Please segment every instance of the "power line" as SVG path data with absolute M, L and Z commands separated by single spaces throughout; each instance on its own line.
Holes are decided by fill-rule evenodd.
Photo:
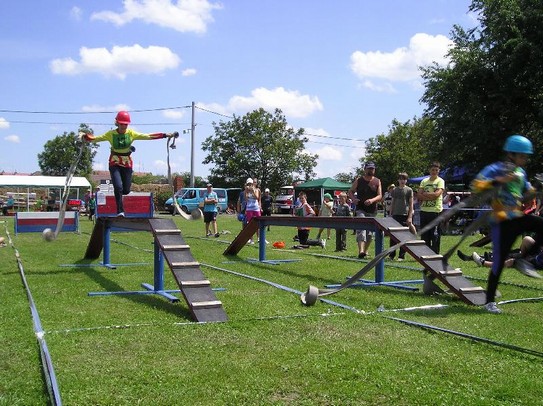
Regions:
M 117 113 L 117 110 L 113 111 L 81 111 L 77 112 L 57 111 L 58 112 L 50 111 L 40 111 L 18 110 L 0 109 L 0 113 L 6 113 L 29 114 L 47 114 L 70 115 L 74 115 L 101 114 L 108 114 Z M 126 110 L 132 112 L 146 112 L 159 111 L 172 110 L 190 108 L 192 107 L 189 105 L 187 106 L 181 106 L 169 107 L 146 109 L 140 109 Z

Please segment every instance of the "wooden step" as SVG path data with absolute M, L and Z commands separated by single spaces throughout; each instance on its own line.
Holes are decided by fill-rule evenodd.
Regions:
M 405 242 L 405 245 L 424 245 L 426 244 L 424 240 L 410 240 Z
M 183 267 L 199 267 L 200 263 L 195 261 L 193 262 L 172 262 L 171 265 L 172 268 Z
M 463 274 L 461 270 L 459 269 L 456 269 L 452 270 L 443 270 L 439 271 L 439 274 L 446 277 L 447 276 L 460 276 Z
M 181 234 L 181 231 L 178 229 L 156 229 L 152 231 L 157 235 L 166 234 Z
M 405 231 L 409 231 L 409 227 L 401 226 L 399 226 L 394 227 L 388 227 L 388 231 L 390 232 Z
M 185 250 L 190 249 L 190 246 L 186 244 L 173 244 L 169 245 L 164 245 L 163 244 L 162 249 L 166 251 L 167 249 L 168 251 L 175 250 Z
M 467 287 L 461 288 L 458 290 L 462 293 L 479 293 L 484 292 L 484 289 L 481 287 L 475 286 L 473 287 Z
M 217 307 L 222 306 L 222 302 L 218 300 L 214 300 L 212 301 L 208 301 L 194 302 L 190 304 L 191 306 L 192 307 L 197 309 L 204 308 Z
M 443 259 L 443 256 L 439 254 L 434 254 L 436 255 L 424 255 L 419 257 L 423 260 L 434 260 Z
M 190 288 L 203 287 L 207 287 L 211 285 L 210 281 L 208 280 L 197 280 L 193 281 L 180 281 L 179 284 L 181 288 Z

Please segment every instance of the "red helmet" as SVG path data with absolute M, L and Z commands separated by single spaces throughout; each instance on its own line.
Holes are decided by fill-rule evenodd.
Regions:
M 126 111 L 119 111 L 117 114 L 115 119 L 117 124 L 130 124 L 130 122 L 131 122 L 129 113 Z

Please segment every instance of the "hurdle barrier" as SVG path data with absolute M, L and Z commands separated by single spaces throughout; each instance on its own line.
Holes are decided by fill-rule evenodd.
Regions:
M 29 232 L 42 232 L 49 227 L 52 231 L 56 231 L 58 221 L 60 212 L 17 212 L 15 216 L 14 227 L 15 234 Z M 79 231 L 79 212 L 75 211 L 66 211 L 65 216 L 64 223 L 61 230 L 63 232 L 75 232 Z

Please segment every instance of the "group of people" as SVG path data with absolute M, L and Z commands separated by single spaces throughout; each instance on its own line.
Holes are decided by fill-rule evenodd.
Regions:
M 503 147 L 505 158 L 486 167 L 477 175 L 471 185 L 473 193 L 481 193 L 489 189 L 496 190 L 490 204 L 492 211 L 490 223 L 493 247 L 491 269 L 488 280 L 486 308 L 491 313 L 501 313 L 495 302 L 496 289 L 506 261 L 517 236 L 533 232 L 533 241 L 527 251 L 531 254 L 539 253 L 543 244 L 543 217 L 523 212 L 524 204 L 534 200 L 535 190 L 528 181 L 524 168 L 533 150 L 532 142 L 521 134 L 508 137 Z M 445 181 L 439 176 L 440 164 L 434 161 L 429 167 L 429 175 L 423 179 L 416 192 L 406 185 L 408 177 L 406 173 L 398 173 L 398 187 L 388 187 L 385 202 L 385 213 L 414 231 L 414 198 L 420 203 L 420 226 L 422 230 L 437 218 L 443 210 L 443 195 L 445 191 Z M 128 111 L 120 111 L 115 118 L 116 128 L 96 137 L 88 132 L 80 133 L 81 140 L 91 142 L 109 141 L 111 148 L 109 168 L 113 185 L 118 216 L 124 216 L 122 196 L 130 193 L 133 163 L 131 156 L 135 149 L 131 144 L 136 140 L 151 140 L 178 137 L 178 133 L 164 133 L 142 134 L 127 128 L 131 121 Z M 381 181 L 375 176 L 376 164 L 370 161 L 365 164 L 363 174 L 354 180 L 348 193 L 339 196 L 340 203 L 333 212 L 330 194 L 325 196 L 320 215 L 327 216 L 333 215 L 350 216 L 350 209 L 347 198 L 353 199 L 356 217 L 376 217 L 378 204 L 383 200 Z M 267 188 L 262 195 L 256 179 L 248 178 L 238 203 L 238 211 L 243 217 L 243 223 L 247 224 L 252 218 L 262 215 L 271 215 L 272 199 Z M 208 183 L 204 203 L 204 219 L 207 236 L 218 236 L 216 220 L 218 199 L 212 185 Z M 359 258 L 367 258 L 374 233 L 361 229 L 356 234 Z M 441 232 L 439 224 L 423 233 L 421 237 L 436 254 L 440 252 Z M 309 230 L 305 227 L 298 227 L 298 240 L 301 246 L 319 245 L 324 248 L 326 240 L 320 238 L 324 230 L 320 229 L 316 240 L 309 239 Z M 302 191 L 299 195 L 299 204 L 295 209 L 295 216 L 314 216 L 315 212 L 308 203 L 306 194 Z M 346 249 L 346 230 L 336 230 L 336 250 Z M 406 253 L 401 250 L 397 259 L 402 260 Z M 7 215 L 8 201 L 3 208 L 3 214 Z M 327 230 L 327 240 L 331 236 Z M 252 237 L 249 244 L 254 244 Z

